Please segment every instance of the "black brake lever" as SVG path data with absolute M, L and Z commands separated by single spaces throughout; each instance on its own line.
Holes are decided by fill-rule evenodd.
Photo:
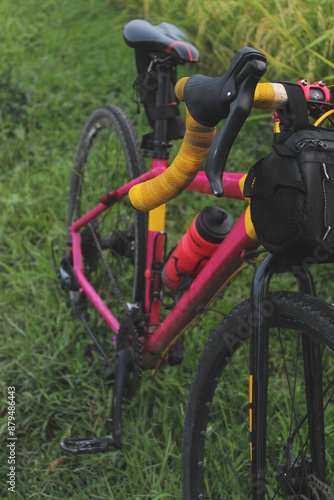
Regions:
M 258 82 L 266 70 L 266 60 L 264 55 L 259 52 L 253 53 L 250 56 L 241 69 L 239 64 L 237 74 L 232 75 L 237 91 L 234 99 L 229 106 L 229 113 L 222 128 L 217 134 L 211 145 L 207 158 L 205 169 L 213 194 L 218 197 L 223 196 L 222 179 L 228 155 L 233 144 L 238 134 L 246 119 L 249 115 L 252 107 L 255 89 Z M 224 84 L 224 91 L 227 96 L 221 95 L 221 100 L 230 98 L 228 86 Z

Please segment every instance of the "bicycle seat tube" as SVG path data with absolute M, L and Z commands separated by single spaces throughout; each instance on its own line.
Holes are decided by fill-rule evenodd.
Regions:
M 171 74 L 173 70 L 173 66 L 171 62 L 167 60 L 160 61 L 156 60 L 157 82 L 158 88 L 157 92 L 156 105 L 157 111 L 161 110 L 162 118 L 155 119 L 154 128 L 154 145 L 153 158 L 160 159 L 168 159 L 168 155 L 167 148 L 171 146 L 170 142 L 168 140 L 168 116 L 166 116 L 166 108 L 170 103 L 170 98 Z

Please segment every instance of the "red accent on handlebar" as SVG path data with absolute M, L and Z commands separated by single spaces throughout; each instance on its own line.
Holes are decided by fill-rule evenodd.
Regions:
M 306 100 L 317 100 L 330 103 L 332 102 L 332 98 L 330 90 L 325 84 L 325 82 L 321 81 L 315 82 L 310 84 L 305 80 L 299 80 L 296 84 L 300 85 L 303 90 Z M 312 89 L 315 95 L 312 97 Z M 316 92 L 318 88 L 320 91 Z M 320 96 L 317 98 L 317 94 Z

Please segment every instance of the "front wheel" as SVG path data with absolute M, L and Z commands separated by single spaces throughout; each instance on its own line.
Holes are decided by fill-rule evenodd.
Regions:
M 185 419 L 182 457 L 183 500 L 212 499 L 262 498 L 271 499 L 334 499 L 334 324 L 334 308 L 314 298 L 297 293 L 274 292 L 270 296 L 271 312 L 268 318 L 269 334 L 269 373 L 268 377 L 266 467 L 265 482 L 254 494 L 255 477 L 252 481 L 249 436 L 249 332 L 250 318 L 248 300 L 235 308 L 219 325 L 209 340 L 200 358 L 191 388 Z M 314 349 L 319 349 L 321 360 L 321 373 L 304 373 L 303 346 L 305 339 L 311 339 Z M 305 380 L 308 376 L 318 384 L 321 404 L 318 409 L 319 423 L 311 419 L 307 407 Z M 322 424 L 322 441 L 313 442 Z

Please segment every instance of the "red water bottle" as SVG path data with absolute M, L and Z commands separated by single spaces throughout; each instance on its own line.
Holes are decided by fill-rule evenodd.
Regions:
M 198 275 L 233 226 L 233 220 L 230 214 L 222 208 L 213 206 L 206 208 L 196 216 L 183 237 L 169 258 L 164 267 L 162 273 L 162 279 L 164 284 L 171 290 L 175 290 L 181 282 L 185 274 L 193 279 Z

